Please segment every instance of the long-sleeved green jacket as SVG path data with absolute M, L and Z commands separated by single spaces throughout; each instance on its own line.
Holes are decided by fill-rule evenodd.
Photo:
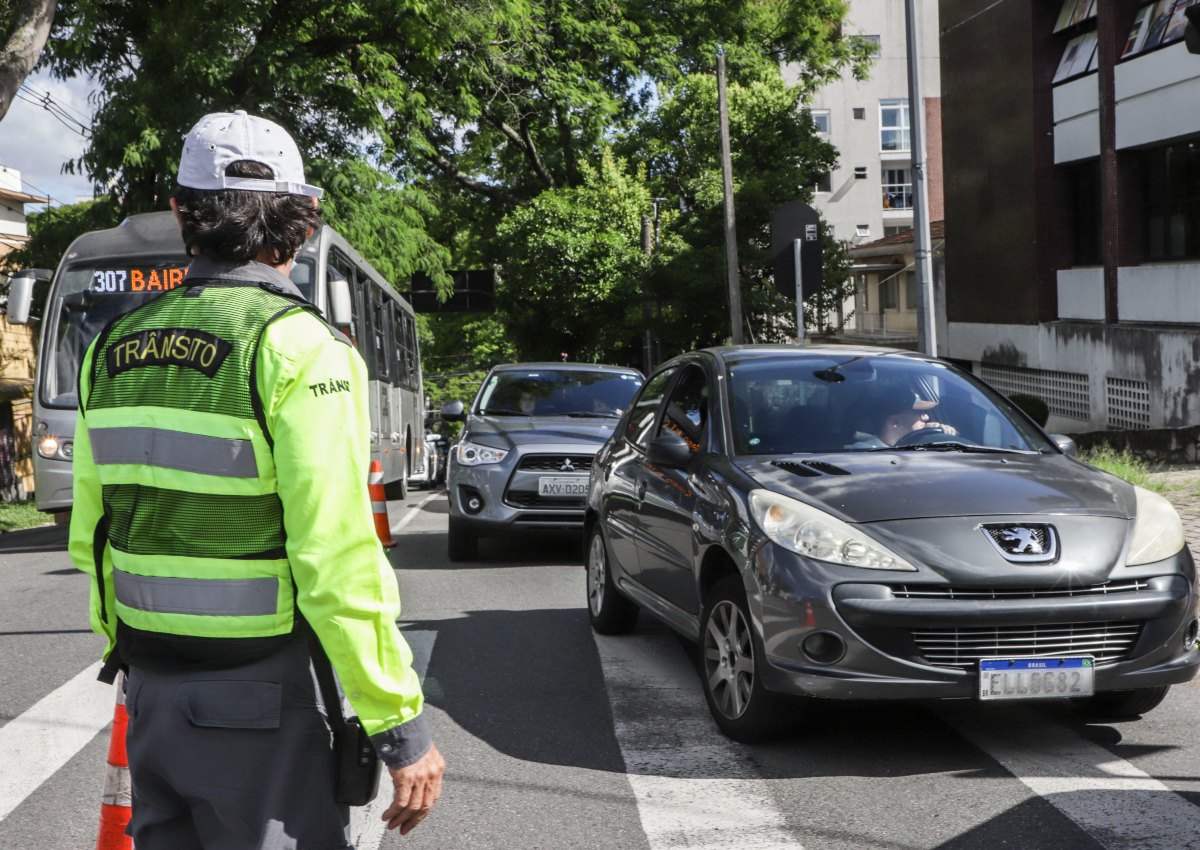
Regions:
M 295 605 L 314 629 L 339 678 L 349 700 L 387 765 L 397 768 L 418 760 L 432 743 L 422 715 L 423 695 L 410 650 L 395 624 L 401 609 L 396 579 L 374 530 L 367 484 L 370 455 L 367 371 L 360 355 L 317 317 L 299 308 L 265 325 L 251 371 L 261 400 L 261 421 L 274 445 L 254 444 L 260 467 L 273 463 L 285 534 L 286 566 L 295 584 Z M 117 618 L 123 607 L 114 589 L 112 536 L 100 552 L 94 534 L 105 510 L 102 476 L 109 482 L 122 475 L 121 457 L 102 470 L 95 461 L 92 428 L 122 434 L 139 433 L 138 426 L 204 434 L 210 422 L 188 427 L 187 411 L 139 409 L 132 422 L 121 405 L 93 411 L 86 408 L 99 338 L 89 348 L 80 373 L 81 409 L 74 442 L 74 501 L 69 547 L 73 563 L 95 577 L 99 560 L 100 577 L 92 583 L 90 611 L 92 629 L 108 638 L 107 659 L 117 643 Z M 189 268 L 188 286 L 200 281 L 252 282 L 298 294 L 286 276 L 263 264 L 220 264 L 201 256 Z M 155 481 L 168 488 L 174 480 L 203 491 L 203 473 L 154 469 Z M 166 616 L 126 610 L 135 613 L 168 633 L 184 629 Z M 221 636 L 223 617 L 202 618 L 202 636 Z M 225 578 L 238 561 L 213 562 Z M 136 557 L 121 550 L 118 557 L 137 565 Z M 110 439 L 97 445 L 111 456 Z M 189 559 L 188 569 L 196 570 L 196 559 Z

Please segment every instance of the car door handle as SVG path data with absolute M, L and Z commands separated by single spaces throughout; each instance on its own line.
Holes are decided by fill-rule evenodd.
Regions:
M 636 487 L 637 500 L 640 502 L 644 499 L 647 488 L 647 482 L 644 480 L 640 480 Z

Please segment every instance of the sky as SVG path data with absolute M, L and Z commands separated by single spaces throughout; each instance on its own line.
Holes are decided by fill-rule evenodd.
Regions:
M 55 203 L 74 203 L 78 196 L 92 196 L 92 182 L 83 175 L 62 173 L 64 163 L 81 156 L 86 142 L 77 127 L 68 128 L 40 104 L 28 102 L 25 98 L 33 99 L 45 93 L 66 112 L 88 124 L 94 108 L 88 102 L 88 95 L 95 87 L 90 79 L 78 78 L 66 81 L 54 80 L 47 72 L 39 72 L 29 78 L 0 124 L 0 165 L 19 170 L 23 181 L 22 190 L 35 195 L 51 197 Z M 26 210 L 32 212 L 41 208 L 30 204 Z

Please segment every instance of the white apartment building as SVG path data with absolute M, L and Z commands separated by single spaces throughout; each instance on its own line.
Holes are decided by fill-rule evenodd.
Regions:
M 0 165 L 0 257 L 14 249 L 23 245 L 28 239 L 26 220 L 25 204 L 36 203 L 45 203 L 48 199 L 24 193 L 21 189 L 20 171 Z

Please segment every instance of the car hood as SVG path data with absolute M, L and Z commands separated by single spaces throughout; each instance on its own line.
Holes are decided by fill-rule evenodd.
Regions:
M 471 415 L 468 419 L 463 439 L 475 440 L 497 448 L 509 449 L 531 444 L 579 445 L 597 449 L 607 440 L 614 430 L 618 420 L 604 417 L 591 418 L 561 417 L 496 417 Z
M 1063 455 L 1003 454 L 912 451 L 908 452 L 861 452 L 746 459 L 738 458 L 737 465 L 763 487 L 798 499 L 850 522 L 861 523 L 944 517 L 1047 514 L 1072 514 L 1129 519 L 1135 515 L 1135 498 L 1132 485 Z

